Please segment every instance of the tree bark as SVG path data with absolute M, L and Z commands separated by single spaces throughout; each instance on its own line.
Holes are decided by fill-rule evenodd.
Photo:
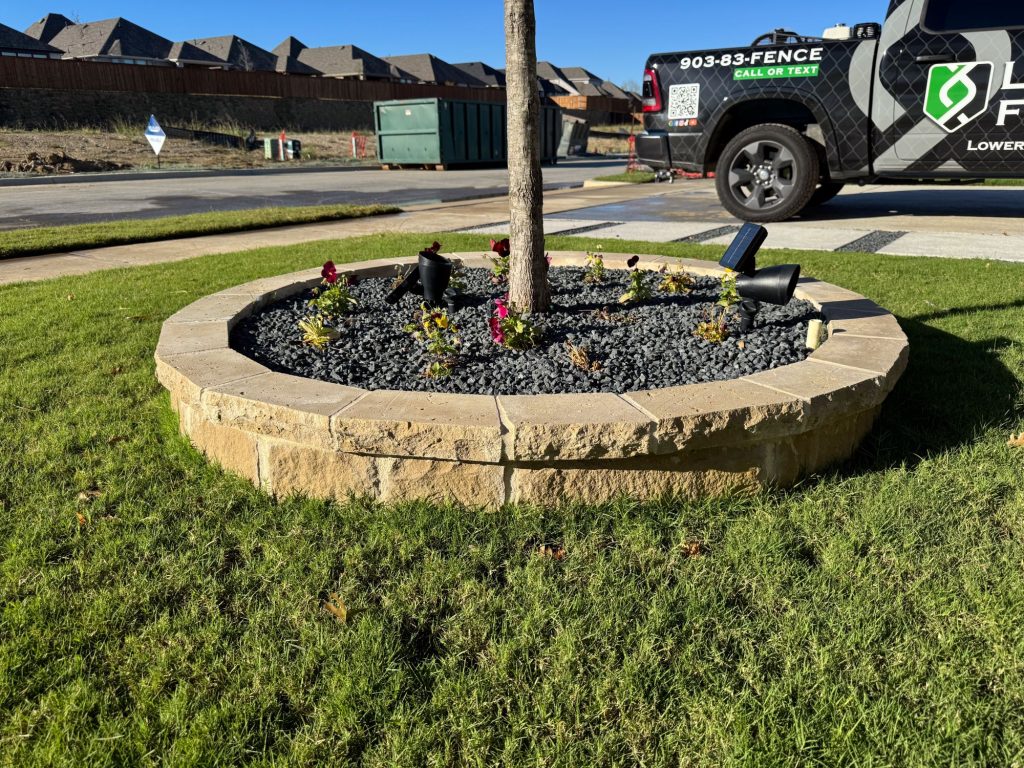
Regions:
M 539 132 L 540 101 L 538 92 L 536 48 L 536 22 L 533 0 L 505 0 L 507 126 L 510 220 L 510 242 L 509 301 L 512 306 L 526 312 L 546 312 L 549 307 L 548 265 L 545 257 L 543 223 L 543 184 L 540 159 Z

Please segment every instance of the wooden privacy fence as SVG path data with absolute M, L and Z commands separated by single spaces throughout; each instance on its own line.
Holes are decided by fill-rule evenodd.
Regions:
M 369 101 L 434 97 L 496 102 L 505 102 L 505 89 L 407 84 L 314 77 L 266 72 L 251 72 L 118 64 L 71 60 L 42 60 L 2 57 L 0 61 L 0 88 L 26 88 L 91 91 L 117 91 L 198 95 L 223 95 L 297 99 L 315 99 Z
M 443 98 L 493 102 L 506 102 L 504 88 L 478 88 L 352 80 L 263 72 L 252 72 L 119 64 L 72 60 L 42 60 L 8 57 L 1 57 L 0 62 L 0 88 L 27 88 L 80 91 L 115 91 L 193 95 L 224 95 L 295 99 L 315 99 L 361 101 L 425 98 Z M 629 113 L 628 100 L 605 97 L 555 97 L 553 101 L 568 110 Z

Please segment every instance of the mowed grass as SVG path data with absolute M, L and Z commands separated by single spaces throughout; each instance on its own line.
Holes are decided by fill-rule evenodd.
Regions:
M 155 218 L 0 231 L 0 259 L 99 247 L 232 232 L 338 220 L 401 212 L 399 208 L 386 205 L 322 205 L 318 206 L 272 207 L 234 211 L 224 211 Z
M 276 501 L 206 462 L 179 435 L 165 394 L 155 380 L 152 356 L 163 319 L 200 296 L 256 278 L 320 264 L 415 252 L 436 238 L 449 250 L 483 249 L 487 238 L 428 233 L 311 244 L 0 288 L 0 751 L 0 764 L 15 766 L 239 765 L 482 766 L 1015 766 L 1024 762 L 1024 453 L 1006 442 L 1021 427 L 1024 283 L 1019 265 L 854 254 L 774 253 L 763 262 L 799 260 L 807 273 L 862 292 L 896 311 L 912 342 L 910 366 L 857 459 L 790 492 L 704 502 L 615 503 L 597 507 L 507 508 L 497 512 L 424 504 L 324 503 L 297 498 Z M 715 247 L 616 242 L 615 249 L 715 258 Z M 596 240 L 550 238 L 548 248 L 599 248 Z M 322 605 L 334 592 L 348 608 L 341 624 Z M 562 560 L 542 554 L 542 545 L 565 550 Z
M 625 183 L 634 183 L 638 184 L 653 183 L 655 180 L 655 173 L 643 171 L 628 171 L 625 172 L 598 177 L 594 179 L 595 181 Z

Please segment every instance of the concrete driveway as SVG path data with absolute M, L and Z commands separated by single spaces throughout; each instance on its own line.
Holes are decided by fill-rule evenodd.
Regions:
M 276 206 L 387 203 L 402 205 L 445 202 L 507 194 L 507 169 L 501 168 L 446 171 L 399 171 L 363 170 L 307 171 L 291 173 L 235 173 L 216 176 L 200 175 L 185 177 L 158 174 L 127 180 L 80 181 L 62 183 L 24 184 L 0 183 L 0 229 L 71 224 L 120 219 L 140 219 L 183 214 Z M 623 160 L 571 159 L 543 169 L 546 189 L 580 186 L 585 180 L 622 170 Z
M 1024 261 L 1024 187 L 906 186 L 876 185 L 861 187 L 852 186 L 827 205 L 791 221 L 769 225 L 767 248 L 818 250 Z M 546 218 L 546 233 L 586 234 L 609 241 L 633 239 L 666 242 L 680 241 L 721 245 L 729 243 L 742 222 L 729 215 L 718 203 L 713 181 L 678 181 L 672 185 L 652 185 L 662 193 L 554 214 Z

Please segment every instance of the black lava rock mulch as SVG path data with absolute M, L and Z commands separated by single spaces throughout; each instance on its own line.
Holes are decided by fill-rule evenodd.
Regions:
M 395 307 L 383 301 L 391 287 L 391 279 L 368 279 L 351 288 L 360 306 L 340 324 L 342 336 L 322 352 L 305 345 L 296 323 L 310 313 L 308 292 L 271 304 L 238 324 L 232 333 L 231 347 L 275 371 L 374 390 L 383 389 L 488 394 L 492 395 L 599 392 L 616 393 L 730 379 L 802 361 L 809 353 L 804 347 L 809 319 L 820 317 L 810 303 L 795 300 L 785 307 L 764 306 L 751 333 L 739 334 L 733 322 L 733 334 L 721 345 L 695 337 L 694 328 L 707 318 L 720 294 L 719 280 L 698 277 L 692 292 L 681 296 L 657 292 L 658 274 L 648 275 L 654 296 L 643 304 L 623 307 L 616 302 L 628 287 L 629 272 L 609 269 L 603 284 L 585 285 L 583 268 L 559 267 L 551 269 L 552 311 L 536 320 L 543 329 L 541 345 L 520 353 L 495 345 L 490 336 L 489 319 L 504 288 L 492 286 L 488 269 L 466 269 L 466 303 L 453 317 L 461 332 L 462 348 L 457 367 L 448 379 L 429 379 L 422 374 L 429 360 L 421 344 L 404 331 L 422 299 L 409 294 Z M 565 341 L 586 349 L 590 359 L 601 366 L 595 371 L 583 371 L 570 361 Z

